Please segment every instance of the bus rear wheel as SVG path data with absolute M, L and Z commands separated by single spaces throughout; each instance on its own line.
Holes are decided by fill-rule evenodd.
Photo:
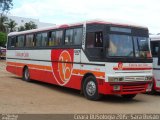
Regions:
M 129 94 L 127 95 L 122 95 L 123 98 L 127 100 L 131 100 L 137 95 L 135 94 Z
M 98 92 L 98 88 L 97 83 L 95 77 L 91 76 L 87 76 L 89 77 L 86 77 L 83 83 L 83 92 L 85 97 L 90 100 L 94 100 L 95 101 L 100 99 L 101 97 L 101 96 Z
M 30 75 L 28 67 L 25 67 L 23 73 L 23 80 L 28 82 L 32 81 L 30 79 Z

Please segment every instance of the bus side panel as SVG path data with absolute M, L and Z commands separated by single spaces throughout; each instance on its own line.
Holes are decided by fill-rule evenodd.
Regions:
M 37 70 L 31 69 L 29 67 L 30 77 L 31 79 L 40 81 L 45 82 L 44 80 L 44 76 L 46 76 L 46 72 L 41 70 Z
M 153 57 L 153 68 L 154 82 L 154 89 L 156 90 L 160 90 L 160 73 L 159 75 L 160 70 L 160 66 L 158 64 L 158 58 L 157 57 Z
M 16 72 L 17 70 L 18 69 L 14 66 L 9 66 L 7 65 L 6 69 L 7 71 L 12 73 L 14 74 L 18 73 Z
M 22 77 L 23 75 L 23 67 L 17 67 L 17 72 L 16 73 L 17 75 Z

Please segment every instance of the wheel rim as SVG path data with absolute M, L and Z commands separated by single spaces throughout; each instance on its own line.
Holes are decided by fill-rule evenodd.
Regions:
M 25 77 L 25 79 L 28 80 L 29 78 L 29 72 L 27 68 L 25 71 L 25 75 L 24 73 Z
M 95 94 L 96 90 L 96 86 L 95 82 L 91 81 L 89 81 L 86 86 L 86 91 L 89 96 L 93 96 Z

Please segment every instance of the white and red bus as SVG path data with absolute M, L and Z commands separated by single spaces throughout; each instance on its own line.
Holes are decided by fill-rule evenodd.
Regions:
M 89 21 L 75 24 L 63 25 L 49 28 L 32 30 L 21 32 L 16 32 L 8 34 L 7 53 L 7 71 L 8 71 L 22 77 L 24 81 L 36 80 L 58 85 L 71 88 L 80 90 L 84 93 L 85 97 L 91 100 L 95 100 L 99 99 L 101 95 L 120 95 L 125 98 L 132 99 L 136 94 L 145 92 L 151 90 L 152 80 L 152 61 L 149 44 L 148 28 L 135 25 L 115 23 L 98 20 L 93 21 Z
M 151 42 L 150 40 L 152 54 L 153 58 L 153 73 L 154 77 L 153 77 L 154 79 L 152 80 L 154 80 L 153 84 L 154 82 L 152 92 L 155 93 L 153 92 L 159 91 L 160 93 L 160 35 L 150 35 L 150 38 Z
M 2 47 L 0 47 L 0 59 L 5 59 L 6 57 L 6 48 Z

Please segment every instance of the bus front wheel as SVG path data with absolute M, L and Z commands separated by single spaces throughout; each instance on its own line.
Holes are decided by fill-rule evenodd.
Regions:
M 25 67 L 23 73 L 23 80 L 28 82 L 32 81 L 30 79 L 30 75 L 28 67 Z
M 137 94 L 129 94 L 127 95 L 122 95 L 123 98 L 128 100 L 132 100 L 136 95 Z
M 98 88 L 97 83 L 95 77 L 91 76 L 89 76 L 85 78 L 83 85 L 83 92 L 85 97 L 90 100 L 99 100 L 101 96 L 98 92 Z

